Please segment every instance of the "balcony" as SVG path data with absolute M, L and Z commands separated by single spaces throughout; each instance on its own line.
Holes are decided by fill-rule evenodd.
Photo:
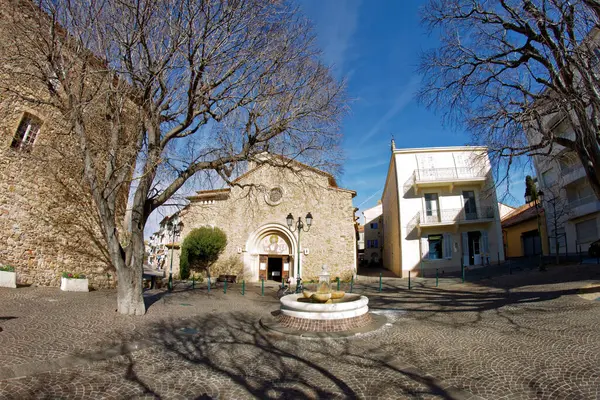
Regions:
M 568 207 L 568 214 L 570 219 L 577 218 L 595 212 L 600 211 L 600 202 L 595 195 L 591 195 L 574 201 L 569 202 Z
M 572 164 L 574 165 L 562 166 L 561 164 L 562 185 L 567 185 L 572 183 L 586 176 L 585 170 L 581 164 Z
M 430 216 L 425 212 L 418 212 L 411 220 L 407 226 L 409 230 L 416 227 L 420 235 L 421 229 L 435 227 L 452 227 L 456 231 L 459 225 L 490 222 L 495 219 L 495 211 L 494 206 L 481 206 L 474 212 L 466 212 L 464 208 L 456 209 L 442 209 Z
M 451 192 L 455 186 L 462 185 L 470 185 L 474 184 L 484 186 L 486 179 L 486 174 L 484 168 L 472 167 L 451 167 L 447 168 L 415 169 L 406 184 L 414 188 L 417 195 L 420 188 L 431 187 L 449 187 Z

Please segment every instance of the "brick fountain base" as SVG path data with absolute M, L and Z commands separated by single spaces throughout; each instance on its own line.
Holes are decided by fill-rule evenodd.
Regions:
M 345 294 L 343 298 L 334 300 L 327 303 L 316 303 L 304 298 L 303 294 L 292 294 L 280 298 L 281 305 L 280 310 L 274 313 L 272 318 L 261 320 L 261 324 L 266 328 L 278 331 L 282 333 L 306 336 L 309 332 L 322 337 L 319 333 L 327 334 L 348 335 L 371 330 L 370 328 L 378 324 L 369 312 L 367 297 L 353 294 Z

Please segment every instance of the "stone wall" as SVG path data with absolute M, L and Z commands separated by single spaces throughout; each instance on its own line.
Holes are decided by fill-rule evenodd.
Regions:
M 0 117 L 4 123 L 0 127 L 0 264 L 15 266 L 19 283 L 52 286 L 60 286 L 60 275 L 63 271 L 83 273 L 88 276 L 93 287 L 114 286 L 114 272 L 105 252 L 104 241 L 98 231 L 97 214 L 82 186 L 82 176 L 75 176 L 80 165 L 74 155 L 67 158 L 55 157 L 53 149 L 60 137 L 52 128 L 52 119 L 49 114 L 37 111 L 36 115 L 46 118 L 31 153 L 10 148 L 16 128 L 25 109 L 13 103 L 0 102 Z M 66 144 L 63 149 L 70 147 Z
M 309 231 L 301 233 L 301 250 L 308 249 L 310 254 L 302 255 L 302 278 L 306 281 L 317 278 L 323 264 L 328 266 L 332 279 L 338 276 L 343 279 L 349 279 L 355 271 L 356 257 L 353 198 L 354 192 L 330 186 L 329 177 L 311 171 L 293 172 L 263 165 L 246 176 L 239 184 L 252 186 L 243 188 L 233 187 L 225 199 L 219 200 L 218 196 L 195 199 L 181 214 L 183 225 L 182 239 L 192 229 L 204 225 L 216 226 L 225 231 L 228 238 L 228 245 L 220 260 L 237 257 L 244 262 L 244 279 L 251 281 L 259 280 L 256 265 L 258 261 L 258 254 L 252 247 L 252 239 L 261 228 L 266 226 L 270 227 L 264 232 L 273 232 L 289 238 L 292 246 L 291 252 L 295 259 L 297 252 L 297 233 L 292 234 L 287 231 L 286 220 L 287 213 L 292 213 L 296 220 L 300 215 L 303 221 L 307 213 L 312 212 L 313 224 Z M 284 193 L 280 203 L 268 202 L 265 198 L 273 187 L 280 187 Z M 179 267 L 179 251 L 175 249 L 174 268 L 176 275 Z
M 19 283 L 52 286 L 60 286 L 60 276 L 63 271 L 87 274 L 92 287 L 115 286 L 115 274 L 105 252 L 106 247 L 97 222 L 97 213 L 85 189 L 82 173 L 82 163 L 77 154 L 76 143 L 65 128 L 64 120 L 49 107 L 19 100 L 4 90 L 0 96 L 0 265 L 14 265 Z M 43 123 L 31 151 L 25 151 L 11 148 L 13 137 L 25 112 L 38 117 Z M 19 76 L 7 72 L 7 64 L 3 64 L 4 70 L 0 72 L 3 88 L 9 82 L 15 94 L 24 89 L 43 101 L 47 88 L 34 86 L 34 80 L 22 81 L 14 80 Z M 16 11 L 15 5 L 22 2 L 0 0 L 0 37 L 6 38 Z M 18 60 L 17 54 L 11 54 L 15 49 L 4 41 L 0 46 L 0 59 Z M 20 51 L 26 51 L 30 43 L 24 42 Z

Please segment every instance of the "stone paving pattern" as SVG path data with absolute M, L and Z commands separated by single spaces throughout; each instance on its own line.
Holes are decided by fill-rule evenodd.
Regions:
M 429 281 L 415 279 L 409 292 L 402 280 L 386 281 L 380 294 L 375 283 L 355 282 L 354 291 L 369 296 L 372 311 L 388 316 L 388 324 L 379 330 L 344 339 L 310 339 L 285 336 L 260 329 L 258 319 L 279 308 L 273 287 L 261 297 L 259 288 L 249 288 L 243 298 L 237 285 L 225 294 L 213 288 L 209 296 L 204 288 L 186 292 L 181 284 L 172 295 L 159 290 L 147 293 L 152 304 L 144 317 L 128 317 L 115 314 L 115 292 L 65 293 L 49 288 L 0 289 L 0 369 L 48 365 L 47 371 L 10 379 L 0 376 L 0 399 L 51 398 L 165 398 L 169 399 L 248 398 L 366 398 L 559 399 L 600 399 L 600 301 L 585 300 L 580 294 L 598 290 L 600 267 L 596 265 L 553 267 L 547 273 L 532 271 L 464 284 L 444 284 L 435 289 Z M 52 360 L 78 353 L 84 360 L 90 352 L 142 339 L 150 345 L 131 353 L 75 366 L 55 367 Z

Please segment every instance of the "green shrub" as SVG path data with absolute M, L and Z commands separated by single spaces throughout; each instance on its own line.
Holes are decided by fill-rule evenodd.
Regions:
M 190 270 L 206 270 L 208 276 L 210 276 L 210 266 L 214 264 L 226 247 L 227 241 L 226 234 L 218 228 L 203 227 L 192 230 L 186 237 L 183 242 L 180 260 L 180 275 L 181 279 L 188 279 L 190 274 Z
M 0 266 L 0 271 L 7 272 L 14 272 L 14 270 L 15 270 L 13 266 L 6 265 L 4 266 Z

